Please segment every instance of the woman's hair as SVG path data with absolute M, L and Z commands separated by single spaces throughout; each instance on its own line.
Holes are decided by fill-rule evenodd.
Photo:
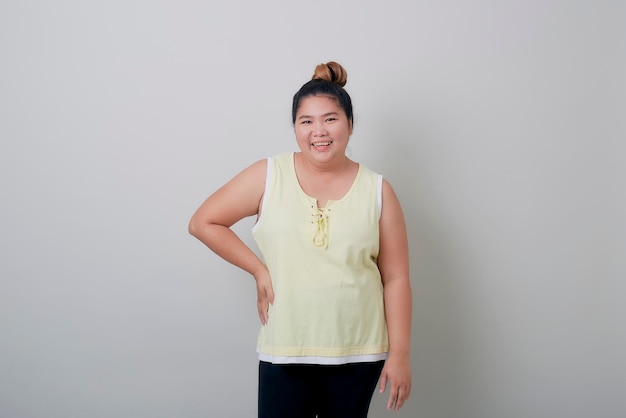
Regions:
M 333 61 L 323 64 L 317 65 L 311 80 L 303 85 L 293 98 L 292 113 L 292 121 L 295 125 L 296 115 L 302 99 L 312 96 L 326 96 L 334 98 L 344 111 L 350 123 L 353 124 L 353 114 L 351 98 L 343 88 L 347 81 L 347 72 L 341 65 Z

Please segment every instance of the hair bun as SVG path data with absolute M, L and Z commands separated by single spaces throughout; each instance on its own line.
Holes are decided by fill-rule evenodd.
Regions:
M 323 80 L 331 82 L 337 84 L 342 87 L 346 86 L 347 78 L 347 73 L 345 69 L 339 64 L 333 61 L 331 61 L 324 64 L 320 64 L 316 66 L 312 80 Z

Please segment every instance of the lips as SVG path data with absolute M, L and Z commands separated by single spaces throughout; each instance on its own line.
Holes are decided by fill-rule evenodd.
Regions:
M 315 147 L 320 147 L 332 145 L 333 141 L 324 141 L 322 142 L 318 142 L 312 143 L 312 146 Z

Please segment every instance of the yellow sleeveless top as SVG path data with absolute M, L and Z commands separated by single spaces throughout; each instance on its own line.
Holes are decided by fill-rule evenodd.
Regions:
M 362 165 L 349 191 L 340 200 L 329 200 L 325 208 L 318 209 L 316 199 L 305 194 L 296 178 L 293 153 L 285 153 L 269 159 L 266 187 L 260 217 L 251 231 L 270 274 L 275 295 L 274 304 L 270 306 L 268 323 L 260 329 L 256 348 L 262 358 L 298 358 L 328 358 L 362 358 L 373 355 L 382 355 L 388 351 L 388 339 L 384 311 L 382 281 L 377 265 L 379 246 L 379 207 L 382 177 Z

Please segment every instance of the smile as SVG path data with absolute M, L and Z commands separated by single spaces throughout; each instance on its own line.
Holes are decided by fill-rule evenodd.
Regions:
M 312 143 L 312 146 L 316 147 L 327 146 L 331 145 L 334 142 L 332 141 L 326 141 L 324 142 L 320 142 Z

